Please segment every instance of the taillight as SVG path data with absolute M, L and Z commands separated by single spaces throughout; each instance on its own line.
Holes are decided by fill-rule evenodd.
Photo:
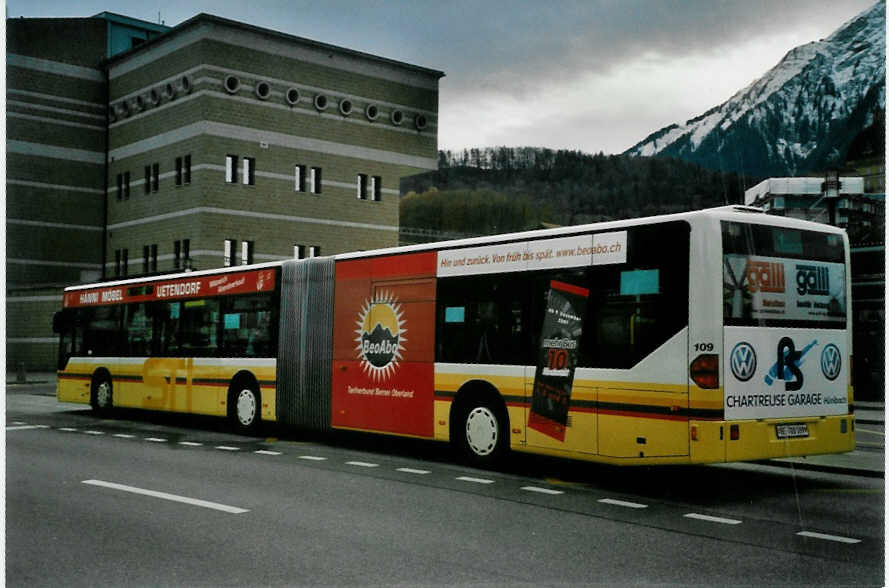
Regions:
M 690 377 L 700 388 L 707 389 L 715 389 L 719 387 L 719 356 L 715 354 L 702 354 L 695 358 L 691 364 L 690 369 Z

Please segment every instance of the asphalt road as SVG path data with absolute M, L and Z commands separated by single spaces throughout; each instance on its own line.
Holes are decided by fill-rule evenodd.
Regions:
M 462 467 L 438 444 L 355 434 L 304 436 L 268 430 L 275 437 L 248 438 L 230 434 L 220 420 L 129 412 L 101 420 L 79 405 L 57 404 L 52 397 L 11 393 L 6 396 L 6 583 L 12 586 L 426 585 L 745 584 L 884 585 L 884 479 L 745 464 L 697 467 L 617 468 L 540 458 L 512 459 L 495 472 Z M 867 443 L 883 442 L 872 434 Z

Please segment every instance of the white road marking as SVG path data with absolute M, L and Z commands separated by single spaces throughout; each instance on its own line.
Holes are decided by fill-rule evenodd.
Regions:
M 23 425 L 27 424 L 27 423 L 19 421 L 13 421 L 15 422 L 10 422 L 9 425 Z
M 432 471 L 410 468 L 397 468 L 397 471 L 401 472 L 406 473 L 421 475 L 430 474 Z
M 564 491 L 546 488 L 531 486 L 521 487 L 521 490 L 538 493 L 550 495 L 557 495 L 564 494 Z
M 379 467 L 379 464 L 367 462 L 355 461 L 349 461 L 345 464 L 359 467 L 372 468 Z
M 47 425 L 22 425 L 18 426 L 7 426 L 5 431 L 29 430 L 38 429 L 42 429 L 51 428 Z
M 88 480 L 81 482 L 89 485 L 107 488 L 142 495 L 188 504 L 221 511 L 233 514 L 240 514 L 249 512 L 249 510 L 232 506 L 161 492 L 120 484 L 98 480 Z
M 62 427 L 58 429 L 59 431 L 72 432 L 76 432 L 79 430 L 78 429 L 70 427 Z
M 689 513 L 684 515 L 685 518 L 688 518 L 710 522 L 722 524 L 735 525 L 743 523 L 741 520 L 732 519 L 701 514 L 695 513 Z
M 105 431 L 88 430 L 83 432 L 85 433 L 85 434 L 98 436 L 101 435 L 105 435 Z
M 241 449 L 237 447 L 227 446 L 216 446 L 215 448 L 219 450 L 228 451 L 238 451 Z
M 844 543 L 851 544 L 860 543 L 861 540 L 839 536 L 807 531 L 801 531 L 796 534 L 800 536 L 820 539 Z
M 301 455 L 297 457 L 300 459 L 311 461 L 323 461 L 328 460 L 326 459 L 328 458 L 324 457 L 309 455 Z
M 282 455 L 282 452 L 267 450 L 259 450 L 255 451 L 256 454 L 267 455 L 275 456 Z
M 163 443 L 167 442 L 167 439 L 163 438 L 148 437 L 148 438 L 143 439 L 146 441 L 159 443 Z
M 177 444 L 190 447 L 194 447 L 203 446 L 203 443 L 197 442 L 186 441 L 182 441 Z
M 494 483 L 494 480 L 478 478 L 465 476 L 461 476 L 456 478 L 457 480 L 474 483 L 481 484 L 490 484 Z
M 131 439 L 135 438 L 135 435 L 129 434 L 124 434 L 120 433 L 118 434 L 114 434 L 113 437 L 127 439 Z
M 624 507 L 628 508 L 641 509 L 649 507 L 647 506 L 649 505 L 632 502 L 614 499 L 606 498 L 598 500 L 598 502 L 611 505 Z

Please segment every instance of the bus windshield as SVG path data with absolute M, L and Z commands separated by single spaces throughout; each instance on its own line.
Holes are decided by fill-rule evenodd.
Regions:
M 844 242 L 840 234 L 722 221 L 724 324 L 730 326 L 764 326 L 833 329 L 846 329 L 847 308 Z

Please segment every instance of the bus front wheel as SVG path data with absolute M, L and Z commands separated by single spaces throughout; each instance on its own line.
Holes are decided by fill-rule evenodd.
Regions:
M 100 372 L 93 376 L 91 391 L 90 403 L 94 413 L 104 416 L 108 416 L 112 410 L 113 404 L 113 386 L 110 374 Z

